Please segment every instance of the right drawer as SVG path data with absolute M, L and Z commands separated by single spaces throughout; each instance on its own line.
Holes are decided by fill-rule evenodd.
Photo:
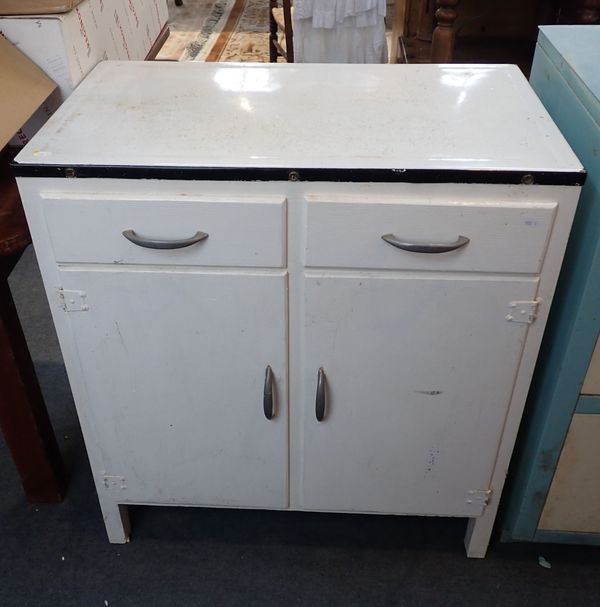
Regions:
M 306 197 L 307 211 L 305 260 L 308 267 L 320 267 L 371 269 L 465 271 L 536 274 L 540 271 L 557 206 L 555 202 L 548 202 L 416 203 L 405 201 L 368 202 L 325 198 L 318 195 L 310 195 Z M 383 240 L 383 235 L 400 244 L 433 245 L 433 250 L 440 250 L 446 245 L 456 245 L 468 238 L 468 243 L 452 251 L 437 253 L 417 252 L 400 248 Z

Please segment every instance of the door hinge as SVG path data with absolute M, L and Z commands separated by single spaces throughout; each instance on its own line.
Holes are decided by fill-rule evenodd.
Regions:
M 127 487 L 125 477 L 119 476 L 107 475 L 103 475 L 102 478 L 103 484 L 106 489 L 114 489 L 125 490 Z
M 488 503 L 492 492 L 491 488 L 486 490 L 468 490 L 466 497 L 466 503 L 481 506 L 483 510 Z
M 509 303 L 510 312 L 505 317 L 507 321 L 523 324 L 531 324 L 535 321 L 540 303 L 539 299 L 528 301 L 513 301 Z
M 67 290 L 59 288 L 57 292 L 61 308 L 66 312 L 85 311 L 90 310 L 89 305 L 87 302 L 87 296 L 84 291 L 74 290 Z

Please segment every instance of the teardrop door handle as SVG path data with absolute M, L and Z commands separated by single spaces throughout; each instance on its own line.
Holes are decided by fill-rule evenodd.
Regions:
M 317 421 L 320 422 L 325 418 L 326 400 L 326 378 L 325 373 L 322 367 L 318 369 L 317 385 L 315 407 L 315 412 Z
M 264 414 L 267 420 L 271 420 L 275 414 L 274 405 L 273 382 L 273 373 L 271 367 L 267 365 L 265 375 L 263 398 L 263 406 Z

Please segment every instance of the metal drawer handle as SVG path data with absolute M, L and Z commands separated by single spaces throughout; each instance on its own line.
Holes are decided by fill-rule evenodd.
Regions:
M 467 245 L 470 241 L 470 239 L 460 234 L 455 242 L 446 244 L 442 243 L 414 243 L 401 241 L 392 234 L 386 234 L 381 237 L 384 241 L 393 246 L 406 251 L 421 253 L 436 254 L 453 251 L 461 248 Z
M 198 231 L 196 234 L 189 238 L 172 240 L 155 239 L 139 236 L 134 230 L 130 229 L 122 232 L 122 235 L 131 242 L 141 247 L 155 249 L 176 249 L 188 247 L 208 238 L 208 233 Z
M 317 385 L 316 398 L 315 408 L 316 418 L 318 422 L 322 422 L 325 416 L 326 394 L 326 377 L 322 366 L 318 371 Z
M 263 406 L 264 414 L 267 420 L 271 420 L 274 416 L 274 408 L 273 385 L 273 375 L 271 367 L 267 366 L 266 368 L 264 385 L 263 400 Z

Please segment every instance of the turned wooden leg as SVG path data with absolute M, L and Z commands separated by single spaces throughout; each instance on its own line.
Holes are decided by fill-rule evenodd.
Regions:
M 32 503 L 49 503 L 63 501 L 64 475 L 61 457 L 46 409 L 28 349 L 17 314 L 7 280 L 9 273 L 20 256 L 0 256 L 0 427 L 19 473 L 28 501 Z
M 447 63 L 451 62 L 453 58 L 455 37 L 454 27 L 454 23 L 457 17 L 457 11 L 455 10 L 460 0 L 437 0 L 437 4 L 438 8 L 435 14 L 437 21 L 437 25 L 433 33 L 431 51 L 431 63 Z

